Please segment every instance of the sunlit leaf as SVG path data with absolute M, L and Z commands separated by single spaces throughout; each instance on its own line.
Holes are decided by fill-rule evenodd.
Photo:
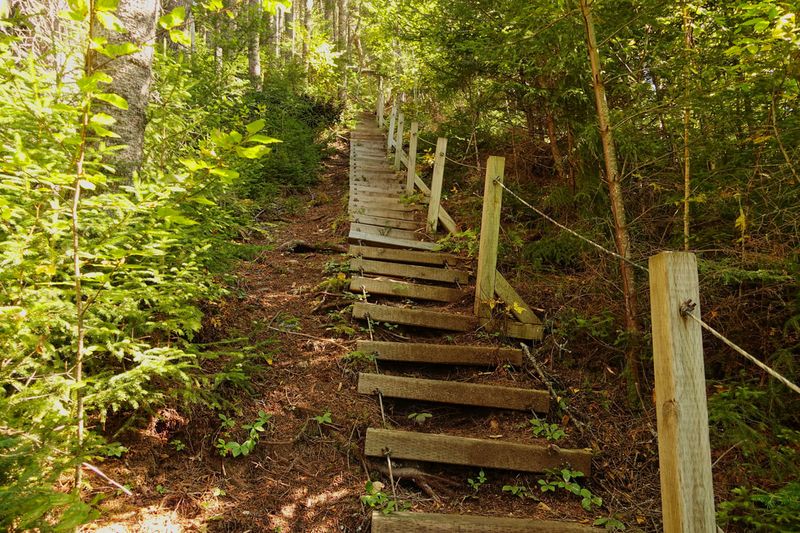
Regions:
M 98 93 L 93 95 L 95 99 L 105 102 L 117 108 L 125 110 L 129 108 L 127 101 L 119 95 L 111 93 Z
M 166 30 L 170 30 L 182 24 L 186 18 L 186 10 L 185 6 L 178 6 L 169 13 L 159 18 L 159 25 Z
M 96 16 L 101 25 L 107 29 L 118 33 L 122 33 L 126 31 L 124 26 L 118 17 L 110 12 L 101 11 L 101 12 L 96 13 Z
M 260 131 L 265 127 L 266 123 L 265 119 L 259 119 L 248 124 L 247 123 L 246 129 L 248 134 L 254 134 Z
M 191 37 L 187 31 L 183 30 L 170 30 L 169 34 L 172 41 L 176 43 L 187 47 L 191 46 Z
M 257 145 L 255 146 L 245 147 L 237 146 L 236 149 L 237 154 L 241 157 L 249 159 L 256 159 L 262 157 L 270 152 L 272 150 L 268 147 L 263 145 Z

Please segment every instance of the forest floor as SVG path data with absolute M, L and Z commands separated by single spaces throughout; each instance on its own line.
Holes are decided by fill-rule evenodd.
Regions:
M 257 419 L 259 410 L 272 415 L 267 430 L 248 457 L 221 457 L 215 445 L 224 432 L 218 412 L 206 408 L 182 413 L 167 408 L 159 412 L 145 429 L 130 431 L 119 439 L 129 450 L 122 459 L 107 461 L 102 467 L 110 477 L 131 487 L 134 496 L 123 495 L 93 478 L 97 494 L 104 494 L 103 517 L 83 530 L 89 532 L 149 532 L 368 531 L 371 510 L 360 503 L 369 474 L 390 484 L 380 472 L 384 465 L 364 458 L 362 452 L 366 428 L 383 425 L 377 399 L 356 394 L 357 371 L 371 369 L 368 361 L 347 362 L 343 357 L 355 349 L 355 340 L 369 337 L 364 325 L 351 322 L 349 308 L 356 296 L 347 294 L 341 271 L 346 270 L 348 146 L 339 140 L 318 184 L 302 197 L 302 208 L 278 222 L 263 238 L 264 251 L 237 266 L 236 283 L 227 299 L 209 309 L 202 335 L 205 343 L 246 336 L 253 342 L 271 342 L 272 362 L 252 379 L 252 393 L 239 392 L 235 408 L 226 414 L 238 425 L 229 431 L 229 438 L 246 436 L 241 426 Z M 596 453 L 594 476 L 586 485 L 604 500 L 604 507 L 587 512 L 573 494 L 540 492 L 536 476 L 487 470 L 487 482 L 476 491 L 466 481 L 478 477 L 478 469 L 416 465 L 437 477 L 429 477 L 430 492 L 405 479 L 399 484 L 397 497 L 417 511 L 578 520 L 588 523 L 601 516 L 616 515 L 634 530 L 658 530 L 660 526 L 656 443 L 653 412 L 630 414 L 618 376 L 603 368 L 591 375 L 580 364 L 560 366 L 561 349 L 547 340 L 536 349 L 560 390 L 567 391 L 572 412 L 580 414 L 582 427 L 567 417 L 557 420 L 568 432 L 559 447 L 592 447 Z M 395 428 L 534 443 L 527 414 L 416 405 L 410 402 L 386 402 L 386 417 Z M 543 387 L 527 370 L 500 367 L 471 375 L 473 380 Z M 420 342 L 444 342 L 433 334 L 379 326 L 375 340 L 411 339 Z M 550 305 L 557 296 L 552 278 L 520 292 L 538 307 Z M 494 338 L 473 334 L 446 338 L 448 342 L 469 344 L 498 342 Z M 504 485 L 528 487 L 528 497 L 517 497 L 501 490 Z M 423 411 L 433 416 L 419 426 L 408 415 Z M 318 249 L 296 248 L 293 252 L 281 245 L 299 240 Z M 439 370 L 453 380 L 463 376 L 456 370 Z M 565 280 L 579 292 L 581 279 Z

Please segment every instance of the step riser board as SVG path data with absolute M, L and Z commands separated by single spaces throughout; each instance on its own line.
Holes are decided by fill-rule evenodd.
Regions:
M 384 514 L 378 511 L 373 511 L 371 533 L 409 533 L 414 532 L 437 533 L 584 533 L 599 532 L 603 530 L 572 522 L 564 522 L 545 520 L 534 520 L 521 518 L 491 517 L 468 515 L 438 514 L 399 512 Z
M 523 361 L 523 354 L 521 350 L 506 348 L 473 346 L 442 345 L 419 343 L 402 343 L 371 341 L 358 341 L 357 350 L 364 353 L 376 354 L 378 361 L 409 362 L 432 364 L 464 365 L 471 366 L 499 366 L 507 363 L 517 366 L 521 366 Z
M 505 409 L 545 413 L 549 411 L 550 396 L 547 392 L 510 387 L 392 376 L 381 374 L 359 373 L 358 392 L 362 394 L 373 394 L 377 391 L 385 397 L 441 403 Z
M 374 321 L 391 323 L 395 324 L 453 331 L 472 331 L 477 329 L 478 321 L 476 317 L 441 312 L 411 309 L 406 309 L 358 302 L 353 306 L 353 317 L 357 319 L 366 319 L 367 315 Z
M 365 215 L 351 215 L 350 220 L 356 223 L 390 227 L 397 229 L 414 230 L 421 229 L 421 224 L 413 221 L 405 221 L 382 217 L 376 217 Z
M 558 449 L 552 446 L 530 445 L 500 441 L 392 430 L 368 428 L 365 446 L 365 455 L 372 457 L 384 457 L 387 451 L 392 459 L 410 460 L 536 473 L 568 465 L 574 470 L 582 471 L 588 477 L 591 472 L 591 453 L 585 450 Z
M 418 212 L 412 211 L 404 211 L 387 209 L 363 207 L 357 207 L 350 210 L 351 216 L 358 216 L 362 215 L 373 216 L 382 216 L 382 217 L 408 221 L 416 221 Z
M 399 239 L 364 233 L 351 231 L 348 237 L 349 242 L 353 244 L 371 244 L 383 247 L 394 247 L 403 249 L 407 248 L 416 250 L 435 251 L 439 248 L 439 244 L 420 241 L 413 241 L 405 239 Z
M 449 283 L 467 284 L 469 280 L 469 273 L 465 271 L 460 270 L 422 266 L 407 265 L 359 258 L 355 258 L 350 261 L 350 269 L 354 271 L 398 277 L 411 278 L 422 280 Z
M 401 282 L 383 279 L 376 279 L 354 276 L 351 281 L 350 291 L 358 293 L 362 293 L 362 286 L 369 294 L 391 296 L 402 298 L 444 302 L 456 302 L 466 297 L 468 292 L 457 289 Z
M 351 231 L 369 233 L 378 235 L 413 240 L 424 234 L 422 232 L 418 233 L 408 230 L 395 229 L 387 227 L 370 225 L 358 223 L 351 223 Z

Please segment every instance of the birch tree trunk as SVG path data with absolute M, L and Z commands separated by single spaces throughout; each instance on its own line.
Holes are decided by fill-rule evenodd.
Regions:
M 262 13 L 261 4 L 261 0 L 250 0 L 249 5 L 248 44 L 248 72 L 251 83 L 254 89 L 259 92 L 262 88 L 262 67 L 261 62 L 260 31 Z
M 313 0 L 305 0 L 305 7 L 303 15 L 303 21 L 305 32 L 302 47 L 302 54 L 303 60 L 306 70 L 308 69 L 309 49 L 309 43 L 311 43 L 313 27 L 312 28 L 313 21 L 312 17 L 313 13 Z
M 108 90 L 127 100 L 128 109 L 124 110 L 108 105 L 103 106 L 102 111 L 117 119 L 112 129 L 120 137 L 116 139 L 109 139 L 109 143 L 121 146 L 110 161 L 120 176 L 130 176 L 141 167 L 143 158 L 144 133 L 146 124 L 146 110 L 149 100 L 152 77 L 153 45 L 156 34 L 156 24 L 159 4 L 158 0 L 121 0 L 115 14 L 120 19 L 127 32 L 123 34 L 112 32 L 97 24 L 95 26 L 96 35 L 107 38 L 110 43 L 120 43 L 131 42 L 140 48 L 137 52 L 111 60 L 96 53 L 93 58 L 95 69 L 106 73 L 113 78 Z
M 627 225 L 623 194 L 604 83 L 602 77 L 602 71 L 591 11 L 587 0 L 580 0 L 580 7 L 584 20 L 588 53 L 591 65 L 592 77 L 599 127 L 605 162 L 606 176 L 614 227 L 614 236 L 617 252 L 626 260 L 620 260 L 620 264 L 625 312 L 625 326 L 629 339 L 626 357 L 626 369 L 630 383 L 639 391 L 640 376 L 638 346 L 638 339 L 640 330 L 637 314 L 637 300 L 634 271 L 630 261 L 630 237 Z

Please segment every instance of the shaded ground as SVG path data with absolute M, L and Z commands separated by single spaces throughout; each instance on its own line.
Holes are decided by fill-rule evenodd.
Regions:
M 368 531 L 370 510 L 360 503 L 369 473 L 386 484 L 385 493 L 392 495 L 382 462 L 369 462 L 362 455 L 366 427 L 382 427 L 382 415 L 377 399 L 356 394 L 357 371 L 374 368 L 368 360 L 345 361 L 342 357 L 355 349 L 355 339 L 370 336 L 364 325 L 351 322 L 348 307 L 356 297 L 341 291 L 346 284 L 339 273 L 346 258 L 335 249 L 346 244 L 347 145 L 340 143 L 319 185 L 303 197 L 303 209 L 279 222 L 266 243 L 276 248 L 238 266 L 236 286 L 228 299 L 210 311 L 204 333 L 207 341 L 245 335 L 256 342 L 274 339 L 272 364 L 253 381 L 253 395 L 240 394 L 237 413 L 228 413 L 237 424 L 228 437 L 245 438 L 240 425 L 254 421 L 261 410 L 272 415 L 268 429 L 248 457 L 222 458 L 214 446 L 224 431 L 217 413 L 205 410 L 182 414 L 166 409 L 144 430 L 126 435 L 122 443 L 131 450 L 118 462 L 107 462 L 103 468 L 116 480 L 131 485 L 135 496 L 111 496 L 103 503 L 104 517 L 85 531 L 348 531 Z M 568 418 L 549 420 L 563 424 L 567 432 L 559 447 L 592 447 L 597 453 L 595 476 L 587 486 L 606 501 L 604 508 L 585 512 L 578 498 L 566 493 L 540 493 L 536 476 L 486 470 L 486 481 L 476 492 L 466 480 L 478 478 L 478 469 L 401 464 L 397 467 L 419 468 L 433 475 L 421 483 L 403 479 L 399 484 L 396 496 L 417 511 L 461 513 L 590 521 L 615 511 L 629 525 L 656 530 L 659 522 L 655 438 L 648 423 L 652 416 L 632 420 L 623 407 L 617 377 L 587 374 L 561 365 L 559 348 L 549 340 L 538 348 L 539 357 L 558 379 L 554 383 L 586 426 L 580 427 Z M 529 414 L 386 401 L 386 421 L 394 428 L 536 443 L 530 429 Z M 542 388 L 542 384 L 525 369 L 439 369 L 416 366 L 382 366 L 384 372 Z M 455 336 L 434 334 L 376 325 L 375 339 L 458 343 L 495 343 L 499 340 L 481 333 Z M 528 300 L 544 307 L 553 292 L 546 286 L 528 287 Z M 280 245 L 297 240 L 334 251 L 287 251 Z M 518 497 L 502 490 L 505 485 L 528 488 L 529 497 Z M 433 415 L 420 425 L 408 415 L 423 412 Z M 451 306 L 452 310 L 470 312 L 469 300 Z

